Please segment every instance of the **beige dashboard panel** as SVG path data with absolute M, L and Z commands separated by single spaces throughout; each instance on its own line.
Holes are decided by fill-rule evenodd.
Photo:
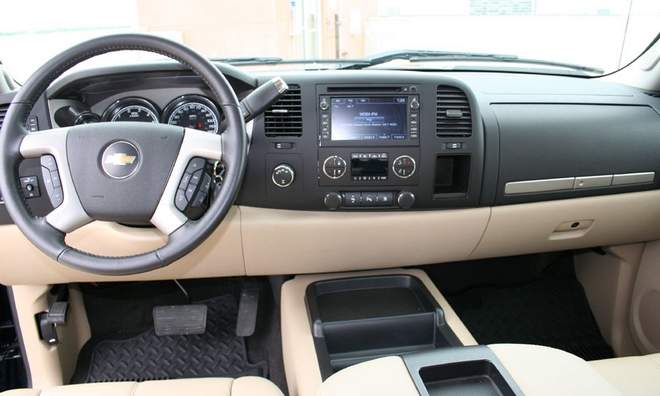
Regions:
M 652 191 L 592 197 L 493 207 L 489 224 L 480 244 L 470 258 L 477 258 L 516 255 L 547 251 L 555 251 L 589 247 L 614 245 L 660 239 L 660 191 Z M 570 229 L 570 224 L 578 223 L 574 229 Z
M 477 245 L 488 222 L 491 208 L 411 212 L 321 212 L 295 211 L 241 207 L 244 251 L 247 275 L 294 274 L 384 268 L 461 260 L 466 259 Z
M 240 220 L 240 210 L 235 206 L 227 215 L 224 221 L 205 242 L 184 258 L 164 268 L 141 274 L 125 276 L 105 276 L 91 274 L 62 265 L 45 255 L 30 243 L 15 225 L 0 226 L 0 239 L 3 245 L 3 254 L 0 263 L 0 283 L 8 285 L 33 284 L 43 285 L 60 283 L 178 279 L 224 276 L 239 276 L 245 273 L 241 243 Z M 99 255 L 118 256 L 135 254 L 155 249 L 165 243 L 164 236 L 154 229 L 133 228 L 105 222 L 93 222 L 79 229 L 67 236 L 67 241 L 71 246 Z

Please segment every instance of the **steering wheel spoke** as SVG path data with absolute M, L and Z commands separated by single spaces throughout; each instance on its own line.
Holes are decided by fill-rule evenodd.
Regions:
M 43 156 L 42 161 L 42 172 L 49 196 L 53 198 L 54 209 L 45 218 L 46 222 L 56 229 L 65 233 L 71 232 L 93 220 L 85 211 L 76 192 L 69 166 L 66 146 L 69 128 L 58 128 L 56 129 L 44 130 L 27 134 L 21 141 L 19 150 L 23 158 L 37 158 Z
M 194 129 L 185 129 L 182 144 L 162 196 L 150 221 L 153 225 L 166 235 L 170 235 L 186 223 L 188 219 L 184 213 L 177 208 L 177 194 L 181 200 L 181 197 L 185 197 L 185 186 L 181 186 L 182 180 L 187 171 L 188 166 L 191 160 L 195 158 L 202 158 L 210 160 L 218 161 L 222 160 L 223 155 L 222 144 L 222 135 L 219 135 Z

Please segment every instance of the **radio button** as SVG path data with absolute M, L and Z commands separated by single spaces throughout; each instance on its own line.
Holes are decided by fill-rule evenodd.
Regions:
M 323 201 L 324 205 L 330 210 L 335 210 L 341 207 L 342 203 L 342 196 L 339 194 L 335 192 L 330 192 L 325 195 Z
M 343 206 L 346 207 L 358 207 L 362 205 L 362 193 L 360 192 L 344 192 L 346 193 L 342 193 L 343 201 Z
M 322 168 L 323 173 L 330 179 L 338 179 L 344 176 L 345 172 L 346 174 L 347 166 L 346 161 L 340 156 L 333 155 L 333 156 L 328 157 L 324 160 Z
M 321 110 L 325 111 L 329 109 L 330 105 L 327 99 L 328 98 L 322 98 L 320 102 L 319 106 Z
M 398 194 L 397 198 L 397 202 L 398 206 L 402 209 L 408 209 L 412 207 L 414 205 L 415 201 L 415 197 L 413 193 L 411 192 L 403 191 Z
M 395 175 L 400 178 L 405 179 L 409 178 L 415 173 L 416 169 L 416 162 L 411 156 L 407 155 L 401 155 L 394 159 L 392 165 L 392 169 Z
M 417 110 L 420 108 L 420 104 L 417 98 L 415 97 L 413 97 L 410 102 L 410 105 L 409 105 L 412 110 Z
M 378 193 L 374 192 L 365 192 L 363 193 L 362 194 L 362 206 L 368 207 L 375 206 L 377 205 L 377 201 Z
M 393 206 L 393 193 L 391 192 L 379 192 L 377 193 L 376 202 L 377 206 Z

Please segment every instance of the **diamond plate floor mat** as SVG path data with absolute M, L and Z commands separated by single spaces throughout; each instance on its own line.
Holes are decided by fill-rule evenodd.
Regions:
M 75 374 L 72 379 L 72 383 L 122 381 L 143 381 L 148 380 L 205 377 L 238 377 L 248 375 L 267 376 L 268 362 L 249 362 L 244 339 L 235 335 L 237 303 L 234 295 L 223 295 L 202 302 L 208 306 L 207 327 L 205 334 L 182 336 L 157 336 L 152 328 L 130 338 L 121 339 L 93 338 L 84 346 L 80 354 Z
M 614 358 L 612 350 L 601 335 L 586 298 L 583 288 L 577 279 L 571 277 L 561 278 L 545 277 L 520 286 L 498 287 L 481 287 L 468 290 L 461 293 L 446 296 L 451 305 L 473 335 L 480 344 L 505 343 L 520 343 L 544 345 L 560 349 L 574 354 L 587 360 Z

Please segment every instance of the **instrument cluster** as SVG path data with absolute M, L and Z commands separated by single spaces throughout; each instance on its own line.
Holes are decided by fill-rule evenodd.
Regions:
M 101 115 L 92 112 L 88 109 L 81 110 L 73 106 L 62 108 L 56 112 L 55 118 L 60 126 L 75 125 L 96 122 L 119 122 L 128 121 L 162 123 L 196 129 L 218 134 L 222 120 L 222 113 L 213 101 L 204 96 L 193 94 L 185 94 L 177 97 L 171 101 L 161 110 L 156 104 L 145 98 L 134 96 L 118 99 L 106 108 Z

